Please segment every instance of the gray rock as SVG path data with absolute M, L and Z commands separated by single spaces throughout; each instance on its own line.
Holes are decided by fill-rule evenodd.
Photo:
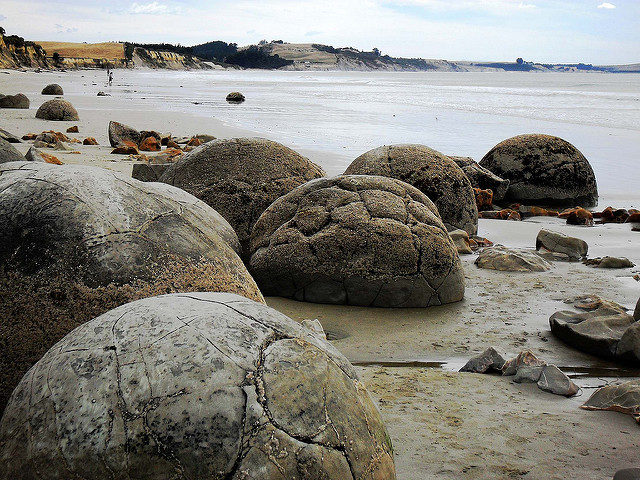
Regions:
M 7 130 L 0 129 L 0 139 L 2 139 L 10 143 L 22 143 L 22 141 L 17 137 L 9 132 L 5 131 Z
M 103 168 L 28 162 L 0 164 L 0 292 L 0 311 L 4 313 L 0 326 L 0 411 L 20 378 L 52 345 L 75 327 L 110 309 L 136 299 L 171 292 L 200 291 L 229 291 L 262 301 L 262 295 L 236 253 L 239 245 L 235 234 L 228 223 L 210 207 L 183 191 L 164 184 L 139 182 Z
M 578 260 L 587 256 L 588 249 L 588 244 L 583 240 L 574 237 L 570 237 L 560 233 L 544 229 L 541 229 L 536 238 L 536 250 L 543 248 L 552 252 L 559 253 L 567 255 L 570 260 Z
M 13 145 L 2 138 L 0 138 L 0 164 L 17 161 L 24 161 L 25 158 Z
M 29 99 L 23 94 L 20 93 L 15 95 L 0 95 L 0 108 L 26 109 L 28 109 L 30 104 Z
M 497 245 L 482 250 L 475 262 L 476 265 L 480 268 L 514 272 L 541 272 L 551 270 L 551 265 L 547 261 L 534 251 L 524 249 L 508 248 L 501 245 Z
M 613 480 L 640 480 L 640 468 L 630 468 L 626 469 L 619 470 L 614 474 Z
M 396 479 L 392 447 L 379 413 L 352 366 L 334 347 L 276 310 L 236 295 L 217 293 L 172 294 L 141 300 L 116 308 L 75 329 L 44 355 L 17 386 L 0 424 L 0 480 L 41 478 L 38 472 L 45 470 L 49 478 L 69 478 L 69 474 L 82 479 L 139 478 L 158 480 L 181 477 L 194 480 L 303 478 L 312 479 Z
M 626 268 L 631 268 L 635 266 L 628 258 L 624 257 L 618 257 L 606 256 L 604 257 L 599 257 L 586 260 L 582 263 L 593 266 L 597 268 L 617 269 Z
M 478 215 L 474 192 L 470 182 L 460 167 L 452 160 L 443 154 L 423 145 L 392 145 L 377 148 L 367 152 L 354 160 L 345 171 L 345 175 L 379 175 L 399 179 L 417 188 L 430 198 L 437 206 L 439 214 L 448 230 L 463 229 L 470 235 L 477 234 Z
M 71 103 L 65 100 L 59 99 L 53 99 L 42 104 L 36 112 L 36 118 L 40 119 L 58 121 L 70 121 L 79 120 L 78 113 Z
M 215 140 L 204 144 L 185 155 L 162 175 L 160 181 L 176 186 L 189 192 L 214 208 L 230 223 L 237 233 L 242 246 L 242 255 L 247 261 L 249 254 L 249 240 L 253 226 L 260 215 L 273 202 L 296 187 L 310 180 L 324 176 L 324 171 L 306 158 L 285 146 L 269 140 L 257 138 L 238 138 L 225 140 Z
M 564 372 L 562 372 L 556 365 L 546 365 L 542 370 L 539 381 L 537 383 L 538 387 L 543 390 L 558 395 L 569 397 L 576 395 L 578 393 L 579 389 Z
M 513 380 L 516 383 L 538 383 L 542 372 L 545 367 L 543 366 L 532 366 L 524 365 L 519 367 L 516 371 L 515 376 Z
M 458 254 L 472 254 L 473 252 L 470 246 L 469 234 L 465 231 L 459 229 L 448 232 L 457 250 Z
M 173 163 L 156 164 L 148 163 L 134 163 L 132 169 L 132 178 L 146 182 L 158 182 L 164 173 Z
M 560 206 L 572 206 L 579 205 L 585 207 L 596 206 L 598 198 L 596 180 L 592 168 L 586 158 L 574 146 L 562 139 L 547 135 L 533 134 L 513 137 L 500 143 L 488 152 L 480 162 L 480 165 L 500 177 L 511 181 L 504 199 L 530 204 Z
M 488 189 L 492 190 L 494 202 L 499 202 L 503 200 L 507 191 L 509 184 L 509 180 L 502 179 L 487 169 L 479 165 L 476 161 L 469 157 L 449 156 L 463 171 L 471 183 L 472 187 L 484 190 Z
M 37 148 L 33 146 L 29 148 L 29 149 L 25 155 L 26 160 L 29 161 L 44 163 L 61 163 L 57 158 L 51 155 L 45 154 L 37 149 Z
M 391 178 L 363 175 L 345 175 L 314 180 L 299 187 L 274 202 L 258 219 L 252 232 L 250 268 L 264 293 L 312 302 L 385 307 L 422 307 L 459 301 L 464 295 L 464 273 L 456 250 L 432 202 L 420 191 L 408 184 Z
M 631 415 L 640 423 L 640 380 L 634 380 L 620 384 L 609 385 L 598 389 L 592 395 L 580 408 L 588 410 L 600 410 L 615 411 Z
M 492 347 L 489 347 L 481 354 L 470 359 L 460 370 L 460 372 L 486 373 L 489 372 L 501 372 L 505 362 L 504 358 Z
M 545 366 L 546 362 L 536 357 L 530 350 L 520 352 L 515 358 L 505 362 L 502 368 L 502 376 L 513 376 L 521 369 L 525 367 L 532 367 Z
M 55 145 L 59 140 L 58 136 L 54 133 L 50 132 L 41 132 L 43 133 L 37 135 L 35 139 L 36 142 L 42 142 L 48 144 Z
M 141 140 L 141 134 L 135 128 L 113 121 L 109 121 L 108 131 L 109 141 L 111 146 L 116 147 L 125 141 L 130 141 L 138 145 Z
M 316 335 L 325 340 L 327 339 L 326 334 L 322 325 L 318 319 L 306 319 L 301 322 L 302 326 L 313 332 Z
M 34 147 L 39 148 L 52 148 L 56 145 L 55 144 L 51 144 L 41 140 L 35 140 L 33 144 Z
M 61 86 L 57 84 L 50 84 L 45 87 L 44 88 L 41 93 L 43 95 L 64 95 L 63 90 Z

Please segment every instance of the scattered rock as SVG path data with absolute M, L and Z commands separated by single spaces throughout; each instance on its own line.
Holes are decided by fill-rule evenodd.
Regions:
M 181 149 L 180 145 L 173 141 L 174 140 L 169 139 L 166 144 L 167 147 L 170 148 L 177 149 Z
M 194 137 L 201 141 L 201 143 L 206 143 L 211 141 L 216 140 L 216 137 L 212 135 L 206 134 L 198 134 Z
M 18 386 L 0 423 L 0 468 L 7 478 L 24 478 L 23 473 L 44 462 L 49 478 L 68 478 L 71 471 L 87 479 L 131 478 L 135 472 L 149 480 L 180 477 L 198 480 L 220 478 L 396 479 L 392 446 L 379 413 L 350 362 L 329 343 L 273 309 L 236 295 L 216 293 L 169 294 L 129 303 L 97 317 L 67 335 L 41 358 Z
M 631 213 L 631 211 L 629 216 L 625 221 L 625 223 L 640 223 L 640 212 L 635 212 Z
M 28 109 L 30 104 L 29 99 L 23 94 L 20 93 L 15 95 L 0 95 L 0 108 L 24 109 Z
M 509 184 L 509 180 L 502 179 L 487 169 L 481 166 L 471 158 L 465 157 L 449 156 L 463 171 L 471 183 L 472 187 L 483 190 L 491 190 L 493 193 L 493 200 L 498 202 L 503 200 L 507 191 Z
M 474 188 L 474 192 L 475 196 L 476 204 L 478 211 L 491 210 L 493 209 L 493 193 L 491 189 L 483 190 L 476 188 Z
M 502 375 L 507 376 L 511 376 L 515 375 L 520 368 L 525 367 L 530 367 L 543 366 L 548 365 L 544 361 L 536 357 L 530 350 L 520 352 L 515 358 L 514 358 L 506 362 L 505 363 L 502 368 Z
M 88 137 L 83 140 L 83 145 L 98 145 L 98 144 L 97 140 L 93 137 Z
M 593 226 L 594 222 L 592 213 L 585 209 L 581 208 L 574 208 L 572 209 L 566 210 L 559 215 L 560 218 L 566 218 L 567 224 L 572 225 L 576 225 Z
M 478 214 L 479 218 L 488 219 L 508 220 L 515 221 L 519 221 L 522 219 L 519 212 L 511 209 L 503 209 L 498 211 L 480 211 Z
M 480 248 L 488 247 L 493 246 L 493 242 L 492 242 L 486 238 L 477 236 L 478 235 L 472 235 L 474 236 L 470 236 L 469 241 L 471 249 L 474 251 Z
M 326 341 L 326 334 L 322 325 L 318 319 L 306 319 L 301 322 L 302 326 L 306 328 L 322 339 Z
M 70 149 L 65 146 L 62 142 L 58 140 L 54 145 L 53 148 L 58 151 L 69 151 Z
M 44 88 L 41 93 L 43 95 L 64 95 L 63 90 L 61 86 L 57 84 L 50 84 L 45 87 Z
M 275 295 L 311 302 L 386 307 L 423 307 L 460 301 L 464 293 L 464 274 L 456 249 L 443 224 L 433 203 L 420 191 L 408 184 L 392 178 L 366 175 L 345 175 L 336 177 L 317 179 L 298 187 L 274 202 L 258 219 L 252 233 L 250 266 L 256 280 L 266 295 Z
M 35 140 L 37 136 L 37 134 L 33 133 L 27 133 L 29 134 L 25 134 L 22 138 L 22 140 L 28 141 L 29 140 Z
M 601 212 L 597 213 L 594 217 L 600 218 L 600 222 L 604 224 L 609 223 L 625 223 L 628 219 L 630 215 L 626 209 L 614 209 L 609 206 Z
M 79 120 L 78 113 L 71 103 L 65 100 L 59 99 L 54 99 L 46 102 L 40 106 L 36 113 L 36 118 L 40 119 L 58 121 L 70 121 Z
M 634 416 L 633 417 L 640 424 L 640 379 L 631 381 L 616 385 L 609 385 L 598 389 L 592 395 L 580 408 L 588 410 L 602 410 L 615 411 Z
M 2 139 L 10 143 L 22 143 L 20 139 L 14 135 L 6 131 L 7 130 L 0 129 L 0 139 Z
M 108 129 L 109 140 L 111 147 L 117 147 L 127 141 L 131 142 L 136 146 L 140 143 L 141 137 L 140 132 L 133 128 L 115 121 L 110 121 Z
M 542 205 L 572 205 L 579 204 L 587 206 L 597 205 L 598 196 L 595 176 L 588 161 L 574 146 L 562 139 L 547 135 L 532 134 L 516 136 L 501 142 L 488 152 L 480 162 L 480 165 L 500 177 L 511 181 L 505 197 L 511 200 Z
M 541 216 L 557 217 L 560 214 L 556 211 L 552 210 L 548 210 L 538 206 L 527 206 L 521 205 L 517 208 L 522 218 Z
M 232 103 L 240 103 L 245 101 L 245 97 L 242 93 L 238 92 L 230 92 L 226 97 L 226 101 Z
M 463 229 L 470 235 L 477 234 L 478 215 L 474 192 L 468 179 L 460 167 L 448 157 L 424 145 L 392 145 L 377 148 L 365 153 L 353 161 L 345 171 L 345 175 L 379 175 L 398 179 L 416 187 L 426 195 L 435 203 L 441 218 L 448 230 Z
M 159 142 L 156 138 L 152 136 L 148 136 L 140 143 L 139 150 L 142 151 L 159 151 L 161 150 L 161 146 Z
M 469 360 L 460 370 L 460 372 L 486 373 L 489 372 L 501 372 L 505 362 L 504 358 L 492 347 L 489 347 L 481 354 Z
M 479 255 L 474 263 L 480 268 L 516 272 L 539 272 L 551 270 L 551 265 L 535 251 L 524 249 L 508 248 L 501 245 L 485 248 Z
M 582 258 L 586 257 L 588 250 L 588 244 L 583 240 L 574 237 L 570 237 L 560 233 L 544 229 L 541 229 L 536 238 L 536 250 L 543 248 L 552 252 L 566 254 L 570 260 L 579 260 Z
M 137 146 L 132 142 L 125 139 L 122 143 L 111 151 L 111 154 L 133 155 L 137 155 L 139 152 Z
M 97 94 L 97 96 L 111 96 L 111 95 L 106 93 L 102 91 L 99 91 Z
M 616 257 L 607 256 L 603 257 L 600 257 L 583 260 L 584 265 L 594 266 L 597 268 L 618 269 L 627 268 L 631 268 L 635 266 L 635 264 L 625 257 Z
M 64 164 L 58 158 L 54 156 L 40 151 L 36 148 L 32 146 L 28 151 L 25 157 L 27 161 L 31 161 L 47 163 L 58 165 Z
M 66 132 L 69 133 L 79 133 L 79 129 L 77 125 L 76 126 L 72 126 L 68 128 L 67 128 Z
M 449 232 L 449 234 L 457 250 L 458 254 L 469 254 L 473 253 L 471 246 L 471 241 L 467 232 L 459 229 Z
M 579 389 L 564 372 L 562 372 L 556 365 L 547 365 L 543 367 L 539 380 L 537 384 L 540 389 L 558 395 L 569 397 L 576 395 L 578 393 Z
M 17 161 L 24 161 L 25 157 L 10 143 L 2 138 L 0 138 L 0 164 Z

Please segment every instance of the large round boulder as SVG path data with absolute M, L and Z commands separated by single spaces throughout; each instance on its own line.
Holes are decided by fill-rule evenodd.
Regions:
M 50 84 L 45 87 L 44 88 L 41 93 L 43 95 L 64 95 L 63 90 L 61 86 L 57 84 Z
M 78 113 L 71 103 L 65 100 L 59 99 L 53 99 L 42 104 L 36 112 L 36 118 L 45 120 L 64 121 L 68 121 L 79 120 Z
M 198 147 L 172 166 L 161 176 L 159 181 L 171 184 L 187 191 L 216 209 L 235 229 L 243 248 L 243 257 L 247 258 L 249 239 L 252 227 L 262 212 L 274 201 L 294 188 L 311 180 L 326 175 L 323 170 L 306 158 L 289 148 L 273 141 L 259 138 L 237 138 L 226 140 L 215 140 Z
M 172 292 L 197 291 L 228 291 L 263 301 L 259 290 L 234 249 L 239 248 L 236 236 L 227 222 L 211 208 L 185 192 L 167 185 L 141 182 L 101 168 L 29 162 L 13 162 L 0 165 L 0 326 L 0 412 L 20 378 L 53 344 L 78 325 L 110 309 L 136 299 Z
M 28 109 L 30 105 L 30 101 L 24 94 L 20 93 L 15 95 L 0 95 L 0 108 L 26 109 Z
M 425 145 L 398 145 L 382 146 L 367 152 L 354 160 L 345 171 L 345 175 L 380 175 L 399 179 L 416 187 L 431 199 L 437 207 L 441 218 L 448 230 L 462 229 L 471 235 L 477 233 L 478 215 L 474 192 L 470 182 L 460 167 L 448 157 L 426 146 Z
M 37 480 L 45 470 L 48 478 L 75 478 L 89 480 L 131 478 L 153 480 L 180 478 L 195 480 L 225 479 L 394 480 L 395 474 L 392 451 L 381 417 L 349 361 L 324 339 L 271 308 L 236 295 L 220 293 L 193 293 L 165 295 L 133 302 L 110 311 L 74 330 L 47 352 L 24 377 L 13 394 L 0 425 L 0 480 Z
M 505 198 L 509 200 L 531 204 L 559 206 L 593 206 L 597 204 L 598 194 L 595 176 L 591 166 L 581 152 L 568 142 L 558 137 L 539 134 L 528 134 L 510 138 L 493 147 L 480 161 L 480 165 L 510 182 Z
M 354 175 L 314 180 L 297 188 L 272 204 L 257 221 L 252 234 L 250 267 L 264 294 L 295 298 L 302 301 L 384 307 L 424 307 L 462 300 L 464 292 L 464 275 L 456 249 L 433 204 L 424 194 L 410 185 L 392 178 L 376 176 Z
M 20 161 L 24 161 L 25 157 L 9 142 L 1 138 L 0 139 L 0 164 L 9 162 Z

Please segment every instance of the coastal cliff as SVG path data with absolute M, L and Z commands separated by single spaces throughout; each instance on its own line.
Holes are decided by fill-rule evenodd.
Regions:
M 32 42 L 26 41 L 21 37 L 15 35 L 9 36 L 5 36 L 3 30 L 0 30 L 0 68 L 12 69 L 24 67 L 37 68 L 45 68 L 50 67 L 44 49 L 40 46 Z

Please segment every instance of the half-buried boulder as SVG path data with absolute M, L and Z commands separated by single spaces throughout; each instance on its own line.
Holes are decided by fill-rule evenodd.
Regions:
M 50 84 L 45 87 L 44 88 L 41 93 L 43 95 L 64 95 L 63 90 L 61 86 L 57 84 Z
M 20 93 L 15 95 L 0 95 L 0 108 L 24 109 L 28 109 L 30 105 L 29 99 L 23 94 Z
M 187 191 L 216 209 L 234 228 L 242 245 L 243 257 L 248 258 L 248 246 L 252 228 L 261 213 L 275 200 L 300 185 L 310 180 L 325 176 L 324 171 L 305 157 L 285 146 L 269 140 L 258 138 L 239 138 L 226 140 L 217 140 L 206 143 L 192 151 L 171 167 L 161 176 L 159 181 L 173 185 Z
M 113 121 L 109 121 L 108 132 L 110 145 L 113 147 L 117 147 L 127 141 L 131 142 L 138 146 L 141 140 L 141 133 L 132 127 Z
M 450 158 L 428 147 L 421 145 L 392 145 L 377 148 L 365 153 L 353 161 L 345 171 L 345 175 L 379 175 L 399 179 L 416 187 L 431 199 L 437 207 L 443 223 L 449 230 L 462 229 L 471 235 L 477 234 L 478 215 L 473 188 L 462 169 Z
M 456 249 L 433 204 L 422 192 L 404 182 L 386 177 L 358 175 L 317 179 L 299 187 L 274 202 L 256 222 L 251 239 L 250 267 L 264 294 L 295 298 L 302 301 L 384 307 L 422 307 L 460 301 L 464 293 L 464 275 Z
M 101 168 L 29 162 L 0 164 L 0 319 L 0 346 L 0 412 L 20 378 L 53 344 L 75 327 L 110 309 L 136 299 L 172 292 L 199 291 L 228 291 L 262 301 L 259 290 L 234 250 L 239 248 L 237 237 L 227 222 L 211 208 L 185 192 L 167 185 L 140 182 Z
M 632 415 L 637 422 L 640 423 L 640 380 L 635 380 L 616 385 L 609 385 L 598 389 L 593 394 L 580 408 L 588 410 L 604 410 L 615 411 L 627 414 Z
M 537 134 L 515 136 L 502 142 L 488 152 L 480 162 L 481 166 L 510 182 L 505 199 L 530 204 L 538 204 L 559 206 L 563 205 L 572 206 L 576 205 L 593 206 L 597 204 L 598 194 L 595 176 L 590 164 L 580 151 L 567 141 L 553 136 Z
M 9 162 L 20 161 L 25 161 L 25 157 L 10 143 L 4 139 L 0 138 L 0 164 Z
M 65 100 L 59 99 L 54 99 L 46 102 L 40 106 L 36 113 L 36 118 L 40 119 L 58 121 L 72 121 L 79 120 L 78 113 L 71 103 Z
M 381 417 L 349 361 L 329 343 L 274 309 L 236 295 L 220 293 L 179 293 L 140 300 L 109 311 L 72 331 L 43 356 L 21 381 L 12 396 L 0 426 L 0 480 L 33 480 L 41 478 L 40 472 L 46 471 L 48 478 L 79 478 L 92 480 L 135 478 L 153 480 L 180 478 L 195 480 L 226 479 L 395 480 L 392 448 Z
M 507 191 L 509 185 L 509 181 L 501 178 L 485 168 L 479 165 L 476 161 L 469 157 L 449 156 L 463 171 L 471 183 L 472 187 L 482 190 L 491 190 L 493 193 L 493 200 L 498 202 L 503 200 Z
M 551 265 L 541 256 L 534 251 L 517 248 L 508 248 L 501 245 L 497 245 L 491 247 L 485 248 L 479 255 L 475 262 L 479 268 L 513 272 L 543 272 L 551 269 Z

